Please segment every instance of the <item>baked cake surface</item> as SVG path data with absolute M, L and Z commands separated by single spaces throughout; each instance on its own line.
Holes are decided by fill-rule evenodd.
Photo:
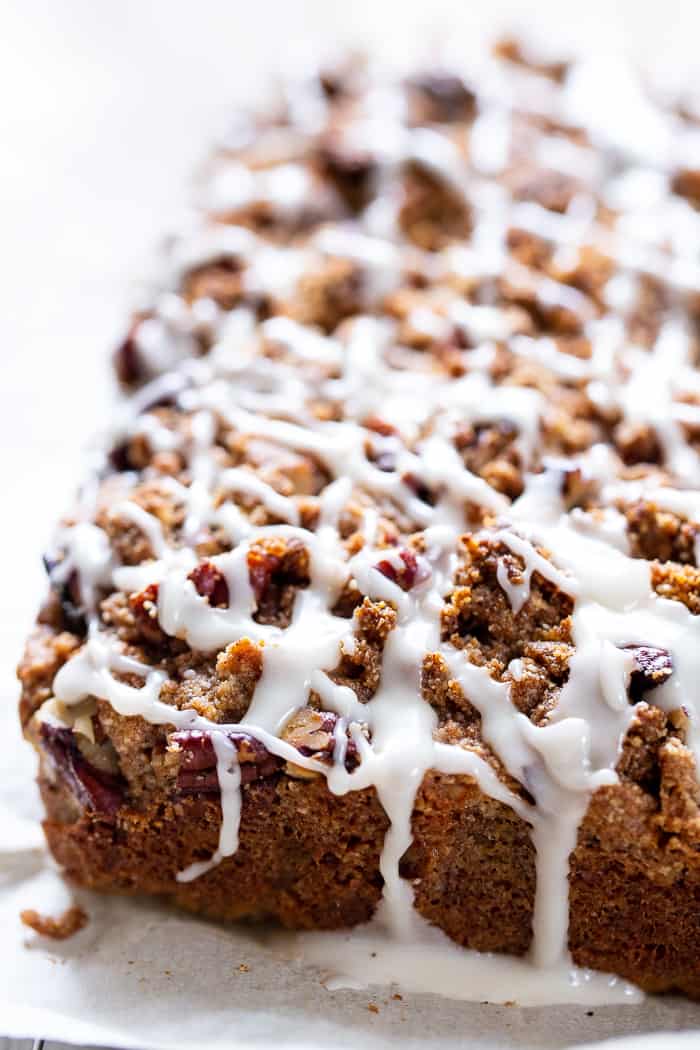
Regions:
M 472 67 L 422 70 L 400 78 L 349 59 L 288 85 L 269 111 L 237 121 L 199 180 L 190 224 L 170 243 L 162 286 L 136 315 L 114 361 L 126 394 L 104 461 L 60 526 L 46 561 L 51 590 L 20 666 L 22 724 L 38 752 L 49 847 L 72 880 L 96 890 L 157 893 L 215 919 L 272 918 L 293 929 L 334 929 L 374 921 L 399 938 L 432 923 L 464 948 L 521 956 L 545 970 L 572 964 L 623 976 L 646 989 L 700 995 L 700 817 L 696 760 L 700 744 L 700 254 L 700 109 L 632 82 L 609 108 L 586 64 L 538 62 L 508 40 Z

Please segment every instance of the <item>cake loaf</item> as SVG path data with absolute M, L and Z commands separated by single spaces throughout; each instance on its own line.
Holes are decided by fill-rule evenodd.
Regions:
M 614 83 L 587 61 L 550 63 L 508 39 L 474 61 L 399 75 L 350 58 L 288 82 L 266 109 L 233 122 L 198 179 L 191 217 L 169 244 L 160 287 L 134 317 L 114 360 L 124 393 L 100 467 L 60 525 L 45 560 L 50 590 L 20 666 L 22 723 L 38 753 L 49 848 L 72 881 L 95 890 L 155 894 L 215 919 L 264 918 L 300 930 L 333 930 L 369 923 L 408 943 L 436 929 L 465 950 L 511 956 L 545 975 L 593 970 L 630 980 L 643 989 L 700 995 L 700 546 L 700 166 L 700 107 L 621 72 Z M 512 987 L 499 987 L 493 998 L 518 999 Z

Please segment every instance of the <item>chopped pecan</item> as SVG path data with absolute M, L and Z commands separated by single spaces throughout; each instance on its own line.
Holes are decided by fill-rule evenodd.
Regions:
M 216 753 L 209 733 L 193 730 L 176 732 L 171 739 L 181 754 L 177 785 L 179 791 L 190 794 L 219 794 Z M 228 738 L 236 748 L 241 774 L 241 782 L 245 784 L 275 774 L 280 768 L 283 762 L 268 751 L 260 741 L 250 735 L 241 733 L 227 733 Z
M 370 152 L 346 148 L 340 143 L 329 139 L 319 147 L 318 164 L 322 176 L 331 182 L 346 205 L 354 212 L 359 212 L 370 202 L 373 180 L 376 169 L 376 163 Z
M 631 703 L 637 703 L 642 700 L 646 692 L 664 684 L 674 671 L 672 657 L 668 650 L 651 645 L 634 643 L 627 643 L 618 646 L 622 649 L 631 653 L 634 663 L 628 687 L 628 693 Z
M 402 480 L 414 493 L 418 499 L 433 507 L 437 501 L 437 495 L 421 478 L 410 472 L 408 472 L 402 476 Z
M 624 463 L 629 466 L 641 463 L 658 464 L 663 463 L 663 450 L 655 429 L 650 425 L 623 420 L 615 428 L 613 435 L 614 442 Z
M 306 707 L 295 712 L 284 727 L 281 737 L 304 756 L 328 764 L 332 764 L 335 748 L 335 732 L 339 716 L 331 712 L 319 711 Z M 359 757 L 355 743 L 348 735 L 346 730 L 347 743 L 344 762 L 346 770 L 350 773 L 359 763 Z M 287 762 L 284 769 L 287 773 L 299 779 L 312 779 L 319 775 L 316 771 L 307 769 L 292 762 Z
M 242 262 L 236 257 L 223 257 L 191 270 L 185 277 L 182 286 L 182 295 L 188 303 L 205 298 L 214 300 L 223 310 L 230 310 L 239 304 L 243 296 Z
M 425 559 L 419 558 L 410 548 L 403 548 L 397 553 L 404 565 L 398 567 L 387 559 L 383 559 L 374 566 L 380 573 L 398 585 L 402 590 L 407 591 L 428 579 L 432 573 Z
M 41 726 L 39 736 L 43 750 L 56 770 L 70 787 L 77 799 L 86 809 L 111 816 L 117 812 L 125 800 L 126 784 L 122 777 L 99 770 L 85 759 L 78 746 L 75 733 L 68 727 L 57 726 L 44 722 Z
M 199 595 L 206 598 L 210 605 L 218 607 L 227 607 L 229 603 L 229 590 L 227 582 L 220 570 L 211 561 L 203 561 L 189 574 L 188 579 L 192 581 Z
M 144 640 L 153 644 L 159 644 L 165 640 L 165 634 L 160 626 L 158 619 L 158 602 L 159 586 L 155 583 L 149 585 L 141 591 L 131 594 L 128 599 L 129 607 L 134 616 L 139 633 Z
M 671 181 L 671 188 L 673 192 L 685 198 L 692 205 L 697 208 L 700 208 L 700 170 L 685 168 L 675 172 Z
M 444 178 L 417 161 L 409 161 L 405 167 L 403 177 L 403 200 L 399 210 L 398 220 L 403 233 L 418 247 L 428 251 L 442 250 L 451 240 L 464 240 L 470 236 L 472 225 L 472 209 L 463 194 Z
M 476 112 L 476 96 L 458 75 L 442 70 L 432 70 L 413 76 L 406 82 L 413 104 L 415 118 L 418 123 L 448 123 L 473 119 Z
M 219 794 L 216 756 L 210 733 L 196 730 L 173 733 L 171 741 L 181 756 L 177 779 L 177 790 L 187 794 Z M 304 708 L 294 713 L 280 736 L 303 756 L 328 764 L 332 763 L 335 745 L 334 731 L 339 716 L 328 712 L 318 712 L 310 708 Z M 285 761 L 271 753 L 258 739 L 247 733 L 234 731 L 226 734 L 236 748 L 242 781 L 244 785 L 273 775 L 281 770 L 298 779 L 311 779 L 320 775 L 293 762 Z M 351 772 L 358 764 L 359 760 L 355 743 L 349 738 L 345 754 L 345 768 Z
M 286 627 L 290 621 L 295 591 L 309 585 L 309 553 L 300 541 L 272 538 L 257 542 L 250 547 L 247 557 L 250 583 L 257 603 L 256 620 L 262 623 L 276 623 Z

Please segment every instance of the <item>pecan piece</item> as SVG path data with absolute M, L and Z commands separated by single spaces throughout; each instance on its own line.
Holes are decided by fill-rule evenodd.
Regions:
M 402 476 L 402 480 L 414 493 L 419 500 L 433 507 L 437 501 L 437 494 L 432 490 L 428 486 L 423 480 L 413 473 L 409 472 Z
M 42 723 L 39 735 L 41 744 L 54 769 L 67 783 L 78 800 L 86 809 L 111 816 L 115 814 L 124 802 L 126 791 L 126 783 L 122 777 L 99 770 L 87 761 L 78 747 L 74 733 L 70 728 L 57 726 L 47 723 Z
M 315 710 L 308 707 L 300 709 L 293 714 L 282 731 L 281 738 L 291 745 L 304 757 L 312 758 L 325 764 L 332 764 L 335 750 L 335 731 L 339 718 L 335 713 Z M 321 774 L 289 761 L 285 765 L 285 772 L 297 779 L 313 779 Z M 360 763 L 357 748 L 353 740 L 348 737 L 345 753 L 344 766 L 349 773 Z
M 330 182 L 349 209 L 354 212 L 359 212 L 369 203 L 372 193 L 372 186 L 376 169 L 376 162 L 369 152 L 351 149 L 329 139 L 319 147 L 318 162 L 320 174 Z
M 628 694 L 631 702 L 636 703 L 642 700 L 645 693 L 665 683 L 670 677 L 674 670 L 672 657 L 668 650 L 651 645 L 634 643 L 626 643 L 618 647 L 631 653 L 633 658 L 634 664 L 628 687 Z
M 195 730 L 176 732 L 171 739 L 181 754 L 180 765 L 177 778 L 177 789 L 184 794 L 219 794 L 216 753 L 209 733 Z M 241 733 L 227 733 L 228 738 L 236 748 L 240 769 L 241 783 L 245 784 L 272 775 L 280 769 L 282 761 L 267 750 L 262 743 L 252 736 Z
M 204 561 L 189 574 L 188 579 L 192 581 L 199 595 L 206 598 L 210 605 L 217 607 L 227 607 L 229 603 L 229 590 L 227 582 L 220 570 L 212 562 Z
M 275 623 L 285 627 L 290 623 L 295 591 L 309 585 L 309 552 L 299 540 L 264 539 L 252 545 L 247 555 L 249 578 L 257 606 L 255 618 L 259 623 Z
M 224 310 L 231 310 L 241 302 L 244 292 L 242 273 L 243 267 L 241 260 L 236 257 L 221 257 L 190 270 L 185 276 L 182 283 L 182 296 L 189 303 L 202 299 L 211 299 Z
M 476 114 L 476 97 L 459 76 L 443 70 L 432 70 L 413 76 L 406 83 L 414 104 L 415 116 L 418 123 L 449 123 L 459 121 L 470 121 Z
M 671 182 L 671 188 L 673 192 L 685 198 L 693 207 L 700 208 L 700 170 L 689 168 L 678 169 L 673 175 Z
M 141 591 L 131 594 L 128 599 L 129 607 L 133 615 L 140 635 L 145 641 L 155 645 L 162 643 L 166 637 L 158 621 L 158 597 L 159 589 L 158 584 L 150 584 Z
M 397 553 L 404 565 L 396 567 L 390 560 L 384 559 L 377 563 L 375 567 L 380 573 L 399 586 L 402 590 L 407 591 L 428 579 L 431 574 L 431 570 L 425 561 L 418 557 L 410 548 L 403 548 Z

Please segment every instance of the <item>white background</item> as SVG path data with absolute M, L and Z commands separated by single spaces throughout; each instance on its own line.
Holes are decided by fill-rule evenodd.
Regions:
M 227 0 L 0 0 L 0 478 L 0 689 L 3 705 L 15 702 L 13 669 L 44 584 L 39 555 L 80 474 L 79 450 L 108 416 L 111 393 L 107 359 L 141 277 L 149 270 L 158 238 L 186 201 L 187 176 L 239 97 L 254 101 L 263 70 L 274 69 L 313 51 L 315 43 L 362 42 L 394 55 L 405 55 L 447 36 L 456 47 L 493 19 L 511 19 L 535 29 L 542 41 L 575 39 L 595 48 L 624 48 L 671 66 L 693 60 L 700 23 L 695 0 L 666 0 L 656 5 L 637 0 L 520 3 L 435 0 L 390 2 L 378 0 Z

